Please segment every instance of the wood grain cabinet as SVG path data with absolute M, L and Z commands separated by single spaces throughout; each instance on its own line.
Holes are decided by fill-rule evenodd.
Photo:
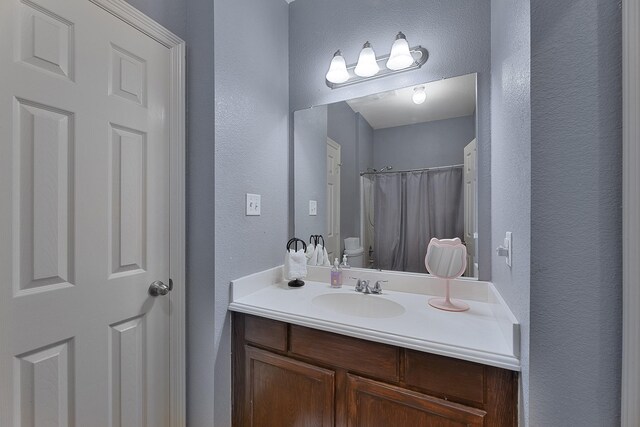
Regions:
M 249 315 L 233 313 L 233 374 L 234 388 L 233 419 L 235 427 L 399 427 L 410 426 L 447 427 L 470 426 L 497 427 L 517 425 L 517 372 L 349 337 Z

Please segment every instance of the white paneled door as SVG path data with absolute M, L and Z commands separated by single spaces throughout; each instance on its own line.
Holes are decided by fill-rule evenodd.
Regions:
M 467 250 L 467 268 L 465 275 L 469 277 L 477 277 L 478 273 L 475 267 L 476 260 L 477 234 L 477 170 L 476 166 L 477 160 L 477 143 L 475 138 L 464 149 L 464 239 Z
M 340 189 L 341 147 L 339 144 L 329 138 L 327 140 L 327 160 L 326 164 L 327 170 L 327 224 L 326 247 L 331 264 L 333 264 L 334 258 L 342 259 L 340 252 L 341 243 L 340 239 Z
M 168 104 L 170 100 L 170 50 L 87 0 L 0 0 L 0 242 L 0 425 L 8 427 L 161 427 L 169 425 L 170 389 L 169 362 L 170 300 L 167 296 L 152 297 L 149 293 L 150 284 L 157 280 L 169 285 L 169 153 Z

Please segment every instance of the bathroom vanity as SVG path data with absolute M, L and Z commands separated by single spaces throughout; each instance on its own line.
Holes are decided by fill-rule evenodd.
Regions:
M 365 295 L 355 292 L 353 285 L 331 290 L 325 278 L 329 269 L 310 266 L 305 286 L 296 289 L 288 288 L 279 267 L 233 281 L 230 309 L 233 313 L 233 418 L 235 426 L 509 426 L 517 425 L 517 408 L 519 360 L 515 351 L 519 346 L 519 326 L 491 283 L 466 280 L 452 281 L 452 295 L 469 303 L 471 309 L 464 313 L 444 312 L 428 306 L 427 297 L 441 295 L 444 285 L 439 279 L 418 274 L 356 270 L 349 272 L 368 280 L 386 280 L 382 295 Z

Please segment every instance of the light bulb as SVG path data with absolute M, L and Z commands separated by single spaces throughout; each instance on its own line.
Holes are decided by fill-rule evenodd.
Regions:
M 379 67 L 376 58 L 375 53 L 371 47 L 370 43 L 368 41 L 363 45 L 363 49 L 361 50 L 357 64 L 354 70 L 355 74 L 361 77 L 369 77 L 373 76 L 379 72 Z
M 416 104 L 418 105 L 424 103 L 427 97 L 425 87 L 423 86 L 419 86 L 414 88 L 414 92 L 412 96 L 412 101 Z
M 335 52 L 335 53 L 331 61 L 329 70 L 326 75 L 327 81 L 337 84 L 346 82 L 350 77 L 346 67 L 346 64 L 340 50 Z
M 415 61 L 410 51 L 406 36 L 401 32 L 399 32 L 392 46 L 389 58 L 386 64 L 387 68 L 393 70 L 400 70 L 411 66 Z

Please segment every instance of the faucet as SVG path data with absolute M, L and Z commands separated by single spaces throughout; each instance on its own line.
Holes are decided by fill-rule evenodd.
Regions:
M 357 280 L 355 287 L 355 292 L 361 292 L 365 294 L 382 294 L 382 288 L 381 284 L 389 281 L 386 280 L 378 280 L 372 288 L 369 284 L 371 282 L 368 280 L 360 279 L 355 277 L 351 277 L 352 279 Z

